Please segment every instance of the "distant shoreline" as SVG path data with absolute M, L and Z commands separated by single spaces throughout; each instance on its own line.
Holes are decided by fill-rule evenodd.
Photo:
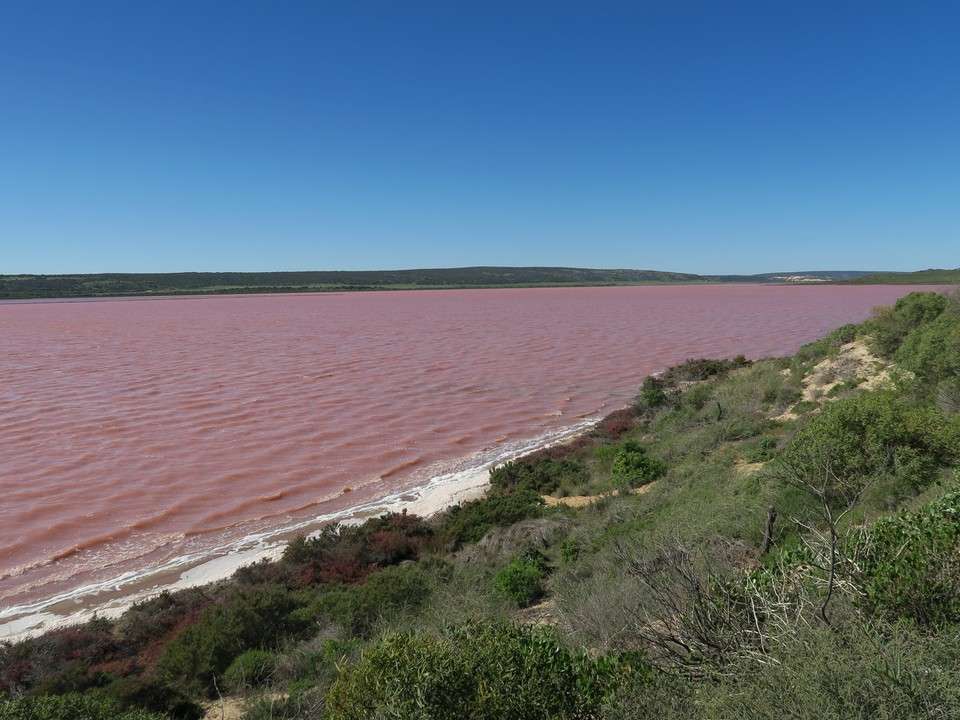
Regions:
M 419 290 L 506 288 L 585 287 L 722 284 L 741 283 L 791 285 L 831 284 L 837 282 L 868 282 L 873 276 L 864 271 L 814 271 L 769 273 L 749 275 L 705 275 L 649 270 L 528 267 L 469 267 L 467 268 L 366 271 L 119 273 L 56 275 L 38 274 L 0 275 L 0 300 L 23 300 L 179 296 L 206 296 Z M 880 284 L 925 281 L 907 273 L 892 278 L 888 273 Z M 941 274 L 956 272 L 960 283 L 960 271 L 937 271 L 936 284 L 951 284 Z

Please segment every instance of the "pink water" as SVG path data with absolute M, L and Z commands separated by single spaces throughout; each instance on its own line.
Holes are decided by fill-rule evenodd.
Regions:
M 13 609 L 189 554 L 200 555 L 235 538 L 323 514 L 421 481 L 483 451 L 542 436 L 627 403 L 645 375 L 692 356 L 782 355 L 844 323 L 865 319 L 873 305 L 888 304 L 914 288 L 886 286 L 794 286 L 709 286 L 399 292 L 208 298 L 168 298 L 0 304 L 0 609 Z

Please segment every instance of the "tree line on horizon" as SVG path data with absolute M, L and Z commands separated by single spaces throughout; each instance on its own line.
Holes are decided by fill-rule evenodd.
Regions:
M 403 289 L 574 286 L 698 283 L 789 283 L 788 277 L 805 277 L 827 282 L 950 284 L 960 282 L 960 270 L 930 270 L 919 273 L 868 274 L 863 271 L 815 271 L 768 273 L 749 275 L 704 275 L 648 270 L 547 267 L 467 267 L 426 269 L 358 271 L 210 272 L 62 274 L 58 275 L 34 274 L 0 275 L 0 299 L 36 299 L 193 294 L 255 294 Z

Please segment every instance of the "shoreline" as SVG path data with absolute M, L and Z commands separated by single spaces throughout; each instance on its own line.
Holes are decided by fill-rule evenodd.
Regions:
M 96 617 L 117 618 L 133 605 L 167 591 L 172 592 L 227 580 L 241 567 L 265 560 L 269 561 L 278 559 L 291 539 L 300 534 L 311 535 L 330 523 L 358 524 L 371 517 L 404 511 L 423 517 L 433 516 L 452 506 L 482 496 L 489 486 L 489 472 L 492 468 L 538 450 L 568 441 L 594 428 L 603 416 L 597 413 L 572 425 L 537 436 L 481 451 L 453 461 L 451 467 L 418 485 L 402 486 L 384 496 L 367 499 L 346 509 L 324 514 L 247 536 L 226 546 L 212 548 L 198 554 L 177 557 L 163 564 L 129 572 L 30 603 L 0 609 L 0 641 L 14 642 L 37 636 L 49 631 L 86 622 Z

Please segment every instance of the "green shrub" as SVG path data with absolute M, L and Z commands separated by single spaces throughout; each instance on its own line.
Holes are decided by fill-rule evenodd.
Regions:
M 924 386 L 931 387 L 944 380 L 955 379 L 960 371 L 960 317 L 945 313 L 934 320 L 917 328 L 907 335 L 893 357 L 900 366 L 915 373 Z
M 532 551 L 515 558 L 506 566 L 498 572 L 493 581 L 495 590 L 502 595 L 521 607 L 527 607 L 542 597 L 544 592 L 543 582 L 547 576 L 547 570 L 546 561 L 543 555 L 537 551 Z
M 405 612 L 414 612 L 426 599 L 430 591 L 430 578 L 420 565 L 408 565 L 386 569 L 369 576 L 364 583 L 360 584 L 329 588 L 316 599 L 311 613 L 323 616 L 349 630 L 356 635 L 367 636 L 382 619 L 392 619 Z
M 306 604 L 306 599 L 282 587 L 268 586 L 235 594 L 205 611 L 197 624 L 187 627 L 165 647 L 157 666 L 159 676 L 199 691 L 214 692 L 216 677 L 221 676 L 235 658 L 247 649 L 272 649 L 283 639 L 300 635 L 312 625 L 307 615 L 302 612 Z
M 625 678 L 645 672 L 646 665 L 636 657 L 602 656 L 592 660 L 587 654 L 570 651 L 559 642 L 553 632 L 544 628 L 506 624 L 475 625 L 456 628 L 439 635 L 390 633 L 365 652 L 360 662 L 344 670 L 327 697 L 327 720 L 365 720 L 372 717 L 417 720 L 441 718 L 495 718 L 503 720 L 589 719 L 597 717 L 602 703 L 612 697 Z
M 445 536 L 457 544 L 478 542 L 493 526 L 505 527 L 526 519 L 543 516 L 544 503 L 539 493 L 532 489 L 525 487 L 504 491 L 491 491 L 481 498 L 463 503 L 448 509 L 441 517 L 438 526 L 438 534 Z
M 943 295 L 931 292 L 912 292 L 897 301 L 892 308 L 883 307 L 875 309 L 873 317 L 862 324 L 862 331 L 869 336 L 874 350 L 883 357 L 892 357 L 910 331 L 926 323 L 931 322 L 942 314 L 947 305 L 947 300 Z
M 939 411 L 931 407 L 915 407 L 888 391 L 866 393 L 839 401 L 826 407 L 820 415 L 810 418 L 781 454 L 781 462 L 796 478 L 815 483 L 827 479 L 826 496 L 831 503 L 843 504 L 873 479 L 892 477 L 899 492 L 916 492 L 937 478 L 941 467 L 954 461 L 960 450 L 960 435 L 956 424 L 951 425 Z
M 552 493 L 564 484 L 577 485 L 587 482 L 590 476 L 586 467 L 582 462 L 568 458 L 553 459 L 549 458 L 541 458 L 531 462 L 523 460 L 506 463 L 489 471 L 491 487 L 500 490 L 512 490 L 518 488 L 531 490 L 541 495 Z
M 116 680 L 104 689 L 104 693 L 117 701 L 120 707 L 126 709 L 140 708 L 159 713 L 173 720 L 201 720 L 204 714 L 202 707 L 180 689 L 157 678 L 130 675 Z
M 658 377 L 654 376 L 648 376 L 642 383 L 638 399 L 649 408 L 658 408 L 668 403 L 668 397 L 664 389 L 665 385 L 663 381 Z
M 168 716 L 141 709 L 124 710 L 112 699 L 93 694 L 67 694 L 24 697 L 8 702 L 0 702 L 0 720 L 169 720 Z
M 617 485 L 629 488 L 639 487 L 654 481 L 665 473 L 666 467 L 663 462 L 648 455 L 644 447 L 633 441 L 628 441 L 623 444 L 614 457 L 612 469 L 613 480 Z
M 792 412 L 799 415 L 807 414 L 819 408 L 819 403 L 812 401 L 806 400 L 804 401 L 800 401 L 793 405 Z
M 388 514 L 368 520 L 359 526 L 339 525 L 327 525 L 310 538 L 299 536 L 289 543 L 283 554 L 283 563 L 292 566 L 297 585 L 306 586 L 329 583 L 360 583 L 371 573 L 379 569 L 417 558 L 427 546 L 433 534 L 433 526 L 417 515 L 402 512 Z
M 864 603 L 872 610 L 891 618 L 908 618 L 921 625 L 933 625 L 960 622 L 960 493 L 954 492 L 930 503 L 917 512 L 904 512 L 877 521 L 856 538 L 851 554 L 857 558 Z
M 766 462 L 772 459 L 776 456 L 777 438 L 767 435 L 762 437 L 753 445 L 747 450 L 746 459 L 752 463 L 761 463 Z
M 223 676 L 228 687 L 236 691 L 263 684 L 269 680 L 273 673 L 277 662 L 277 655 L 271 652 L 255 649 L 244 652 L 237 656 L 226 670 Z
M 731 359 L 709 359 L 705 358 L 689 359 L 680 364 L 671 367 L 662 373 L 661 378 L 665 385 L 670 386 L 682 382 L 694 382 L 703 381 L 716 376 L 724 376 L 731 370 L 748 366 L 752 363 L 741 354 Z
M 558 548 L 561 563 L 570 563 L 576 560 L 580 555 L 583 549 L 581 541 L 571 538 L 567 538 L 561 542 Z

